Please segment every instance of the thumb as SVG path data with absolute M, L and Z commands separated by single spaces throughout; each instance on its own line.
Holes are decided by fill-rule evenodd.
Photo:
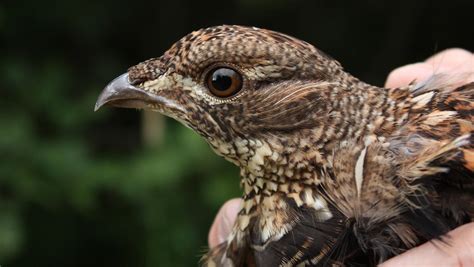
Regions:
M 442 239 L 445 241 L 433 240 L 408 251 L 381 264 L 380 267 L 397 267 L 408 266 L 425 267 L 436 266 L 451 267 L 474 266 L 474 223 L 471 223 L 461 226 L 450 232 Z
M 225 241 L 227 237 L 231 232 L 239 210 L 241 205 L 241 199 L 231 199 L 224 204 L 219 211 L 212 225 L 209 233 L 208 238 L 209 247 L 212 248 L 216 246 Z

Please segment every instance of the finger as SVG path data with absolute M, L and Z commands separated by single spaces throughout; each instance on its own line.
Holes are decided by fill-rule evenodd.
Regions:
M 436 266 L 451 267 L 474 266 L 474 223 L 470 223 L 462 226 L 450 232 L 448 237 L 446 238 L 447 244 L 440 241 L 432 241 L 410 250 L 379 265 L 379 267 L 397 267 L 412 266 L 423 267 Z
M 458 72 L 456 73 L 465 72 L 474 72 L 474 54 L 466 50 L 458 48 L 451 48 L 438 53 L 428 58 L 425 62 L 433 66 L 435 72 Z
M 389 88 L 393 88 L 405 86 L 414 81 L 421 81 L 426 79 L 430 77 L 433 73 L 433 68 L 430 64 L 424 63 L 413 63 L 415 64 L 406 65 L 398 68 L 392 71 L 389 75 L 386 82 L 385 87 Z
M 209 233 L 208 238 L 209 247 L 212 248 L 225 241 L 227 237 L 230 233 L 237 216 L 237 214 L 240 209 L 241 199 L 231 199 L 224 204 L 221 208 L 216 216 L 212 225 Z
M 385 87 L 393 88 L 398 87 L 405 86 L 414 81 L 422 81 L 437 73 L 446 73 L 450 74 L 459 73 L 474 73 L 474 54 L 466 50 L 458 48 L 452 48 L 443 51 L 429 58 L 424 62 L 416 63 L 400 67 L 392 71 L 389 75 L 386 82 Z M 470 82 L 473 78 L 474 74 L 470 76 L 466 76 L 466 82 Z

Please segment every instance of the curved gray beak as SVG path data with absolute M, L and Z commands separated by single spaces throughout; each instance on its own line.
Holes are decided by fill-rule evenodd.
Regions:
M 137 109 L 147 108 L 147 104 L 155 103 L 154 104 L 167 102 L 167 100 L 162 97 L 152 94 L 141 89 L 131 85 L 127 73 L 121 75 L 108 84 L 99 96 L 95 105 L 94 111 L 96 111 L 105 105 L 117 107 L 130 108 L 139 108 Z
M 166 115 L 177 115 L 175 113 L 185 113 L 186 111 L 185 107 L 177 102 L 174 97 L 170 97 L 170 92 L 169 88 L 162 88 L 162 90 L 154 93 L 149 92 L 135 86 L 130 83 L 128 73 L 126 73 L 121 75 L 108 84 L 99 96 L 96 102 L 94 110 L 95 111 L 106 105 L 109 106 L 126 108 L 149 109 L 155 110 Z

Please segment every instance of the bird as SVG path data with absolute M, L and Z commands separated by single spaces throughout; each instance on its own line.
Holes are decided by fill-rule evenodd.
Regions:
M 162 56 L 149 59 L 134 66 L 108 84 L 99 96 L 94 110 L 106 106 L 132 108 L 156 111 L 177 120 L 203 137 L 215 152 L 240 168 L 242 195 L 242 204 L 232 231 L 225 241 L 205 254 L 200 263 L 206 266 L 373 266 L 431 239 L 449 244 L 448 231 L 474 220 L 474 82 L 463 82 L 462 76 L 435 73 L 428 79 L 397 88 L 386 88 L 370 85 L 347 73 L 340 63 L 311 44 L 285 34 L 261 28 L 233 25 L 221 25 L 194 31 L 173 44 Z

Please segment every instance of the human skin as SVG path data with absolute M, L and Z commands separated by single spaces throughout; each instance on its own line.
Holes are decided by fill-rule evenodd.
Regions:
M 380 265 L 382 267 L 403 267 L 407 266 L 426 267 L 436 266 L 451 267 L 459 267 L 474 266 L 474 222 L 456 228 L 447 234 L 446 243 L 435 240 L 421 245 L 387 261 Z M 465 83 L 474 81 L 474 54 L 466 50 L 455 48 L 451 48 L 436 54 L 424 61 L 400 67 L 392 71 L 388 76 L 385 87 L 389 88 L 405 86 L 411 82 L 416 81 L 422 81 L 437 73 L 445 73 L 449 75 L 463 75 Z M 208 238 L 209 246 L 212 248 L 225 241 L 231 230 L 240 208 L 241 199 L 231 199 L 224 204 L 219 211 L 211 227 Z

